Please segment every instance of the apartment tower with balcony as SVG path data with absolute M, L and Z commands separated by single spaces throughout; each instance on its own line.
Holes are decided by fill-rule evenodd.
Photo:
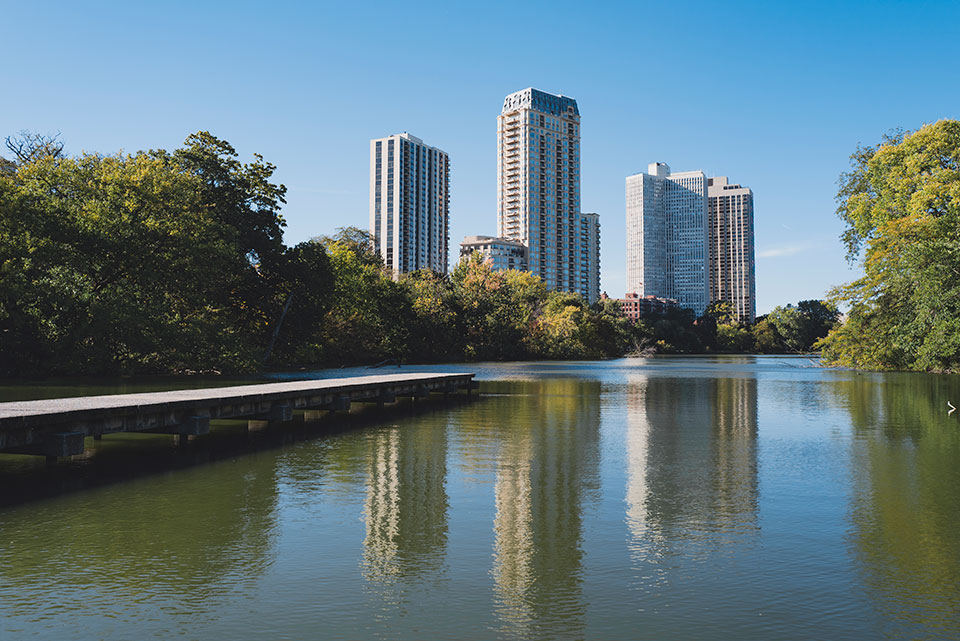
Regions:
M 591 225 L 595 215 L 588 215 L 585 223 L 580 211 L 580 117 L 576 100 L 529 88 L 506 96 L 498 121 L 498 236 L 520 242 L 528 248 L 528 270 L 544 279 L 547 289 L 579 293 L 592 302 L 597 299 L 599 287 L 599 250 L 593 245 L 586 249 L 583 243 L 593 243 L 593 237 L 582 232 Z M 595 263 L 588 262 L 595 255 Z
M 493 271 L 510 270 L 516 270 L 527 271 L 527 247 L 518 241 L 482 235 L 466 236 L 460 246 L 460 260 L 467 259 L 477 252 Z
M 577 253 L 579 285 L 578 291 L 592 304 L 598 301 L 600 296 L 600 228 L 599 215 L 595 213 L 581 213 L 577 216 L 579 235 L 579 249 Z
M 397 274 L 425 268 L 442 273 L 447 273 L 449 244 L 449 156 L 441 150 L 424 144 L 422 140 L 407 133 L 370 140 L 370 186 L 369 227 L 373 241 L 385 263 Z
M 754 323 L 756 315 L 753 194 L 751 189 L 737 184 L 730 184 L 726 176 L 708 178 L 708 265 L 711 302 L 723 300 L 731 304 L 737 319 L 743 323 Z
M 626 177 L 627 256 L 627 292 L 641 295 L 675 299 L 680 306 L 694 310 L 698 315 L 703 314 L 710 301 L 707 262 L 707 225 L 708 221 L 707 178 L 702 171 L 681 172 L 673 173 L 665 163 L 651 163 L 647 172 Z

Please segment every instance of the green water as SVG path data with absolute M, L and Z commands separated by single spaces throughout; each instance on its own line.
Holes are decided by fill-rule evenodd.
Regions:
M 482 382 L 480 400 L 422 404 L 277 427 L 227 422 L 180 448 L 170 436 L 120 435 L 89 443 L 86 454 L 52 468 L 30 457 L 0 457 L 0 639 L 758 639 L 960 639 L 960 422 L 945 404 L 960 405 L 959 377 L 908 374 L 862 374 L 821 369 L 802 358 L 696 357 L 565 363 L 485 364 L 468 367 Z M 17 384 L 0 388 L 2 399 L 123 391 L 102 381 L 95 386 Z M 127 392 L 170 385 L 165 381 L 128 386 Z M 462 371 L 460 366 L 410 369 Z

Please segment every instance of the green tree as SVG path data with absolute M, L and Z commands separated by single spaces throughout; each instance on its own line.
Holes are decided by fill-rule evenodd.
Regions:
M 804 352 L 814 349 L 818 340 L 824 337 L 837 323 L 839 316 L 836 306 L 831 303 L 817 300 L 799 301 L 797 306 L 789 304 L 785 307 L 778 306 L 767 315 L 766 320 L 775 330 L 787 351 Z
M 750 329 L 735 323 L 717 325 L 717 344 L 719 351 L 741 353 L 754 351 L 754 341 Z
M 334 276 L 329 257 L 324 246 L 314 241 L 306 241 L 284 251 L 283 260 L 280 266 L 276 285 L 278 297 L 285 297 L 284 307 L 272 330 L 277 338 L 273 360 L 281 363 L 310 365 L 323 360 L 323 321 L 332 304 Z
M 285 188 L 270 182 L 273 166 L 258 157 L 254 163 L 241 164 L 229 144 L 203 132 L 189 137 L 185 147 L 170 154 L 161 150 L 131 154 L 66 156 L 58 140 L 30 134 L 7 142 L 16 159 L 6 162 L 0 176 L 0 368 L 5 374 L 102 373 L 196 369 L 250 369 L 257 366 L 289 296 L 297 288 L 302 294 L 289 309 L 287 336 L 281 335 L 281 349 L 291 353 L 301 333 L 309 336 L 308 318 L 324 308 L 325 257 L 307 247 L 288 249 L 282 245 L 282 219 L 278 214 Z
M 6 180 L 2 219 L 0 304 L 5 340 L 1 349 L 14 355 L 5 361 L 13 374 L 34 363 L 42 371 L 107 373 L 131 369 L 168 369 L 187 367 L 243 366 L 246 349 L 232 335 L 218 336 L 227 314 L 215 304 L 224 283 L 222 263 L 229 263 L 231 249 L 220 239 L 216 223 L 199 204 L 197 180 L 179 171 L 167 156 L 141 153 L 132 156 L 34 157 L 19 165 L 15 174 Z M 38 348 L 31 358 L 17 351 L 16 345 Z
M 529 309 L 522 309 L 515 304 L 515 294 L 509 286 L 506 274 L 501 271 L 493 271 L 479 255 L 475 254 L 457 264 L 451 278 L 460 311 L 465 341 L 464 357 L 470 360 L 482 359 L 503 360 L 515 360 L 525 358 L 528 354 L 528 348 L 523 339 L 529 330 Z
M 734 308 L 732 304 L 725 300 L 720 300 L 712 303 L 707 307 L 704 316 L 709 317 L 714 319 L 718 325 L 735 323 L 737 320 Z
M 461 329 L 460 312 L 452 283 L 446 275 L 427 270 L 418 270 L 405 276 L 401 281 L 411 301 L 412 316 L 407 358 L 419 362 L 460 360 L 463 352 L 463 334 Z
M 828 363 L 872 369 L 912 369 L 936 371 L 960 371 L 960 121 L 942 120 L 911 133 L 888 136 L 879 146 L 858 148 L 851 158 L 852 170 L 841 177 L 838 214 L 847 225 L 843 238 L 851 260 L 863 254 L 863 277 L 831 291 L 832 302 L 850 307 L 846 323 L 834 329 L 820 344 Z
M 414 315 L 410 308 L 411 302 L 402 285 L 392 280 L 381 262 L 372 263 L 364 250 L 358 250 L 357 246 L 337 240 L 329 240 L 325 248 L 329 258 L 334 282 L 331 307 L 323 322 L 323 352 L 325 361 L 329 364 L 339 365 L 376 361 L 386 359 L 403 359 L 408 353 L 410 320 Z
M 776 326 L 769 321 L 766 315 L 758 318 L 750 330 L 754 350 L 760 353 L 779 353 L 787 351 L 782 338 L 777 331 Z

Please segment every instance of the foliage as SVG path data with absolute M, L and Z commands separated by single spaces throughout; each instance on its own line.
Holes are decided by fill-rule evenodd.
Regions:
M 785 307 L 778 306 L 768 314 L 765 320 L 772 327 L 779 342 L 788 352 L 807 352 L 812 350 L 818 340 L 826 336 L 837 323 L 840 315 L 836 306 L 832 303 L 816 300 L 799 301 L 796 307 L 789 304 Z
M 848 226 L 843 238 L 851 258 L 863 253 L 864 277 L 832 290 L 832 301 L 849 307 L 848 319 L 821 342 L 825 358 L 836 365 L 873 369 L 909 369 L 935 371 L 960 371 L 960 121 L 943 120 L 912 133 L 889 136 L 877 147 L 859 148 L 851 157 L 852 170 L 841 177 L 838 213 Z
M 758 318 L 750 330 L 754 351 L 765 354 L 774 353 L 781 353 L 785 351 L 784 342 L 782 338 L 775 327 L 766 316 Z
M 296 271 L 297 251 L 288 254 L 280 241 L 283 222 L 277 213 L 284 189 L 269 182 L 271 164 L 239 165 L 230 146 L 203 132 L 189 138 L 186 147 L 171 154 L 160 150 L 133 154 L 64 156 L 56 145 L 20 147 L 11 171 L 0 173 L 0 374 L 107 373 L 193 369 L 250 369 L 256 366 L 272 321 L 278 317 Z
M 720 301 L 698 319 L 691 310 L 675 309 L 634 322 L 624 317 L 616 300 L 591 305 L 577 294 L 548 292 L 541 278 L 522 271 L 495 271 L 477 255 L 461 262 L 449 276 L 425 270 L 399 276 L 386 269 L 368 233 L 351 226 L 288 248 L 283 241 L 285 187 L 272 182 L 274 166 L 256 155 L 252 163 L 241 162 L 233 146 L 207 132 L 197 132 L 175 151 L 155 150 L 131 154 L 67 156 L 57 138 L 25 134 L 6 143 L 13 157 L 0 163 L 0 375 L 106 374 L 200 370 L 241 371 L 267 367 L 319 367 L 392 361 L 403 362 L 538 359 L 594 359 L 634 353 L 689 353 L 807 348 L 836 309 L 810 300 L 777 312 L 751 328 L 737 323 L 730 304 Z

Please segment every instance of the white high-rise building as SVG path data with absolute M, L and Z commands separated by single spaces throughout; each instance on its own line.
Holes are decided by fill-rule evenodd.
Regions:
M 542 278 L 549 289 L 579 293 L 589 300 L 596 300 L 590 274 L 584 275 L 584 269 L 580 205 L 580 117 L 576 100 L 529 88 L 506 96 L 498 121 L 498 236 L 520 242 L 528 247 L 528 269 Z M 599 250 L 594 270 L 599 274 Z
M 447 273 L 449 237 L 449 157 L 445 152 L 425 144 L 418 138 L 406 133 L 370 140 L 370 194 L 369 223 L 371 236 L 386 264 L 398 274 L 426 268 L 443 273 Z
M 751 189 L 735 184 L 730 184 L 726 176 L 708 178 L 709 251 L 708 264 L 711 302 L 723 300 L 730 303 L 738 320 L 745 323 L 753 323 L 756 315 L 753 194 Z
M 653 163 L 648 166 L 648 172 L 626 177 L 627 252 L 627 288 L 629 293 L 676 299 L 680 306 L 694 310 L 698 315 L 703 314 L 710 301 L 707 267 L 707 224 L 708 220 L 707 179 L 702 171 L 672 173 L 666 163 Z

